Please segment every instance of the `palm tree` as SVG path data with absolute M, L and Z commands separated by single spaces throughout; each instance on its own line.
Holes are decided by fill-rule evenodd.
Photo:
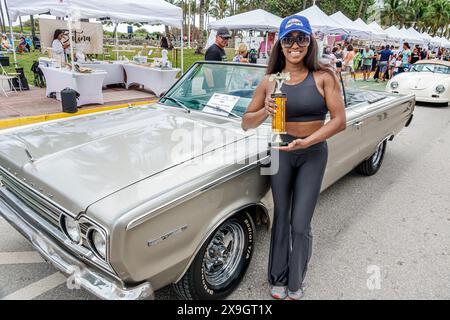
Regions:
M 384 2 L 384 7 L 381 12 L 382 14 L 382 23 L 385 25 L 393 25 L 399 22 L 401 28 L 403 27 L 406 17 L 407 11 L 408 13 L 407 5 L 404 0 L 388 0 Z
M 435 37 L 438 33 L 440 29 L 441 37 L 448 30 L 448 26 L 450 19 L 450 2 L 447 0 L 434 0 L 429 6 L 429 8 L 425 14 L 425 18 L 429 21 L 429 30 Z
M 213 4 L 211 7 L 210 12 L 213 17 L 217 19 L 222 19 L 229 15 L 229 4 L 227 0 L 214 0 Z

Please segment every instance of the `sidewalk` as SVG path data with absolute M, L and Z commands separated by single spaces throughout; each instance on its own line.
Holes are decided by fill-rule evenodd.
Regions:
M 45 97 L 45 89 L 38 88 L 30 86 L 30 91 L 19 91 L 18 93 L 10 92 L 8 97 L 3 97 L 0 100 L 0 129 L 6 128 L 38 122 L 51 120 L 84 114 L 126 107 L 130 105 L 139 105 L 149 103 L 156 101 L 156 96 L 144 90 L 127 90 L 120 88 L 109 88 L 103 91 L 104 105 L 88 105 L 80 107 L 77 113 L 71 114 L 62 112 L 61 102 L 55 99 Z

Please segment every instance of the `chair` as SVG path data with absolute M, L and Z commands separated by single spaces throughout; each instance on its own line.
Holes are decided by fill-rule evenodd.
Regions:
M 7 73 L 1 64 L 0 65 L 1 71 L 0 78 L 1 84 L 0 86 L 5 96 L 8 97 L 8 95 L 5 90 L 3 86 L 3 82 L 6 80 L 9 84 L 11 89 L 15 91 L 17 94 L 17 91 L 15 87 L 12 82 L 15 78 L 16 79 L 19 85 L 20 90 L 22 91 L 22 84 L 20 78 L 20 74 L 18 73 Z

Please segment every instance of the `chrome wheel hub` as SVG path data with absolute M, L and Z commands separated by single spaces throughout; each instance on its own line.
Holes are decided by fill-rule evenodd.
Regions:
M 205 273 L 205 280 L 212 286 L 219 286 L 225 283 L 235 272 L 238 267 L 244 250 L 245 236 L 243 228 L 236 222 L 231 222 L 220 227 L 220 228 L 214 235 L 206 250 L 203 262 Z

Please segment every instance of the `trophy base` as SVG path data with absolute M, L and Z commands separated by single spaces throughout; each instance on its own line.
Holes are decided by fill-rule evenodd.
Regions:
M 274 135 L 272 141 L 271 141 L 268 143 L 269 147 L 283 147 L 288 146 L 288 142 L 283 141 L 279 133 L 278 133 Z M 283 134 L 285 134 L 284 132 Z
M 284 147 L 288 146 L 288 143 L 286 142 L 270 142 L 268 143 L 269 147 Z

